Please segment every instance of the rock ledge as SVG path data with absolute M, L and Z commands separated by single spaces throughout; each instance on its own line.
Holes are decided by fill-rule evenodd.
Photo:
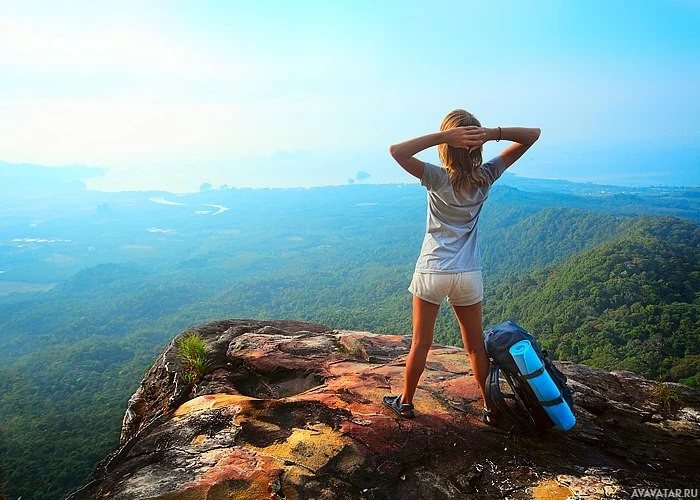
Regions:
M 555 363 L 568 376 L 575 402 L 578 424 L 568 433 L 553 430 L 539 438 L 519 436 L 481 424 L 479 391 L 463 349 L 434 344 L 416 396 L 416 420 L 399 420 L 379 403 L 382 394 L 400 392 L 406 355 L 411 347 L 409 337 L 330 329 L 322 325 L 293 321 L 228 320 L 192 328 L 205 338 L 213 361 L 210 373 L 195 388 L 182 384 L 175 344 L 182 332 L 156 361 L 131 399 L 124 420 L 120 448 L 100 462 L 91 482 L 69 497 L 73 499 L 210 499 L 215 498 L 326 499 L 577 498 L 629 498 L 635 488 L 696 488 L 700 483 L 700 391 L 670 383 L 675 400 L 659 401 L 658 384 L 627 372 L 611 372 L 565 362 Z

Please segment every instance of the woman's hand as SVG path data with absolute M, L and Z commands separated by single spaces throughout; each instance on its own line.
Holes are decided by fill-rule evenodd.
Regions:
M 457 127 L 444 131 L 444 142 L 453 147 L 467 149 L 471 152 L 476 149 L 480 148 L 484 143 L 488 141 L 486 128 L 477 126 L 467 126 L 465 127 Z

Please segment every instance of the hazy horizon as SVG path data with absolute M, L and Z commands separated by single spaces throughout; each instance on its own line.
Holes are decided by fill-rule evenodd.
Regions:
M 295 182 L 253 182 L 243 183 L 233 177 L 210 175 L 197 178 L 192 176 L 181 182 L 183 178 L 156 181 L 151 185 L 140 185 L 142 178 L 135 179 L 135 184 L 127 177 L 115 183 L 108 169 L 84 165 L 58 165 L 54 166 L 27 164 L 14 164 L 0 160 L 0 176 L 0 181 L 21 179 L 30 183 L 48 179 L 58 179 L 64 181 L 78 180 L 84 184 L 86 189 L 93 192 L 149 192 L 154 191 L 183 194 L 200 192 L 205 184 L 210 185 L 209 189 L 233 188 L 242 189 L 274 189 L 295 188 L 306 189 L 357 184 L 418 184 L 418 180 L 404 172 L 389 159 L 384 162 L 383 170 L 367 166 L 345 178 L 341 174 L 329 175 L 320 183 L 317 178 L 310 179 L 297 176 Z M 614 169 L 602 164 L 596 169 L 573 166 L 551 170 L 530 159 L 526 158 L 519 168 L 509 169 L 499 183 L 521 180 L 567 182 L 624 188 L 647 188 L 651 187 L 686 188 L 700 188 L 700 170 L 692 161 L 674 166 L 675 174 L 646 172 L 635 164 L 625 165 L 617 164 Z M 435 155 L 425 154 L 419 155 L 426 161 L 439 163 Z M 19 169 L 26 171 L 28 167 L 41 169 L 41 173 L 34 171 L 22 174 Z M 675 152 L 678 159 L 689 158 L 684 152 Z M 8 165 L 11 169 L 18 168 L 14 175 L 8 175 Z M 4 181 L 0 186 L 0 193 L 8 184 Z

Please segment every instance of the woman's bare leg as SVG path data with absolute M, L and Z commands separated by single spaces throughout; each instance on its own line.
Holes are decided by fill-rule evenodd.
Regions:
M 489 367 L 489 360 L 485 350 L 483 335 L 482 316 L 482 302 L 468 306 L 453 306 L 454 311 L 459 323 L 464 345 L 471 362 L 473 372 L 479 386 L 484 403 L 484 407 L 486 407 L 485 385 Z
M 420 378 L 424 370 L 428 352 L 433 342 L 434 329 L 437 316 L 440 306 L 426 301 L 414 296 L 413 299 L 413 331 L 411 349 L 406 361 L 406 366 L 403 392 L 402 403 L 412 403 L 415 392 Z

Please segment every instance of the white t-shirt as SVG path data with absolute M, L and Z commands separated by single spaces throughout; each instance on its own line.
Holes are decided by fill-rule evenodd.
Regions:
M 450 182 L 447 169 L 425 162 L 421 184 L 426 187 L 428 200 L 426 233 L 415 270 L 419 272 L 432 273 L 457 273 L 481 269 L 481 257 L 477 238 L 478 220 L 483 204 L 487 198 L 492 185 L 507 168 L 499 155 L 479 167 L 486 173 L 487 183 L 483 186 L 470 188 L 462 195 L 457 193 Z

